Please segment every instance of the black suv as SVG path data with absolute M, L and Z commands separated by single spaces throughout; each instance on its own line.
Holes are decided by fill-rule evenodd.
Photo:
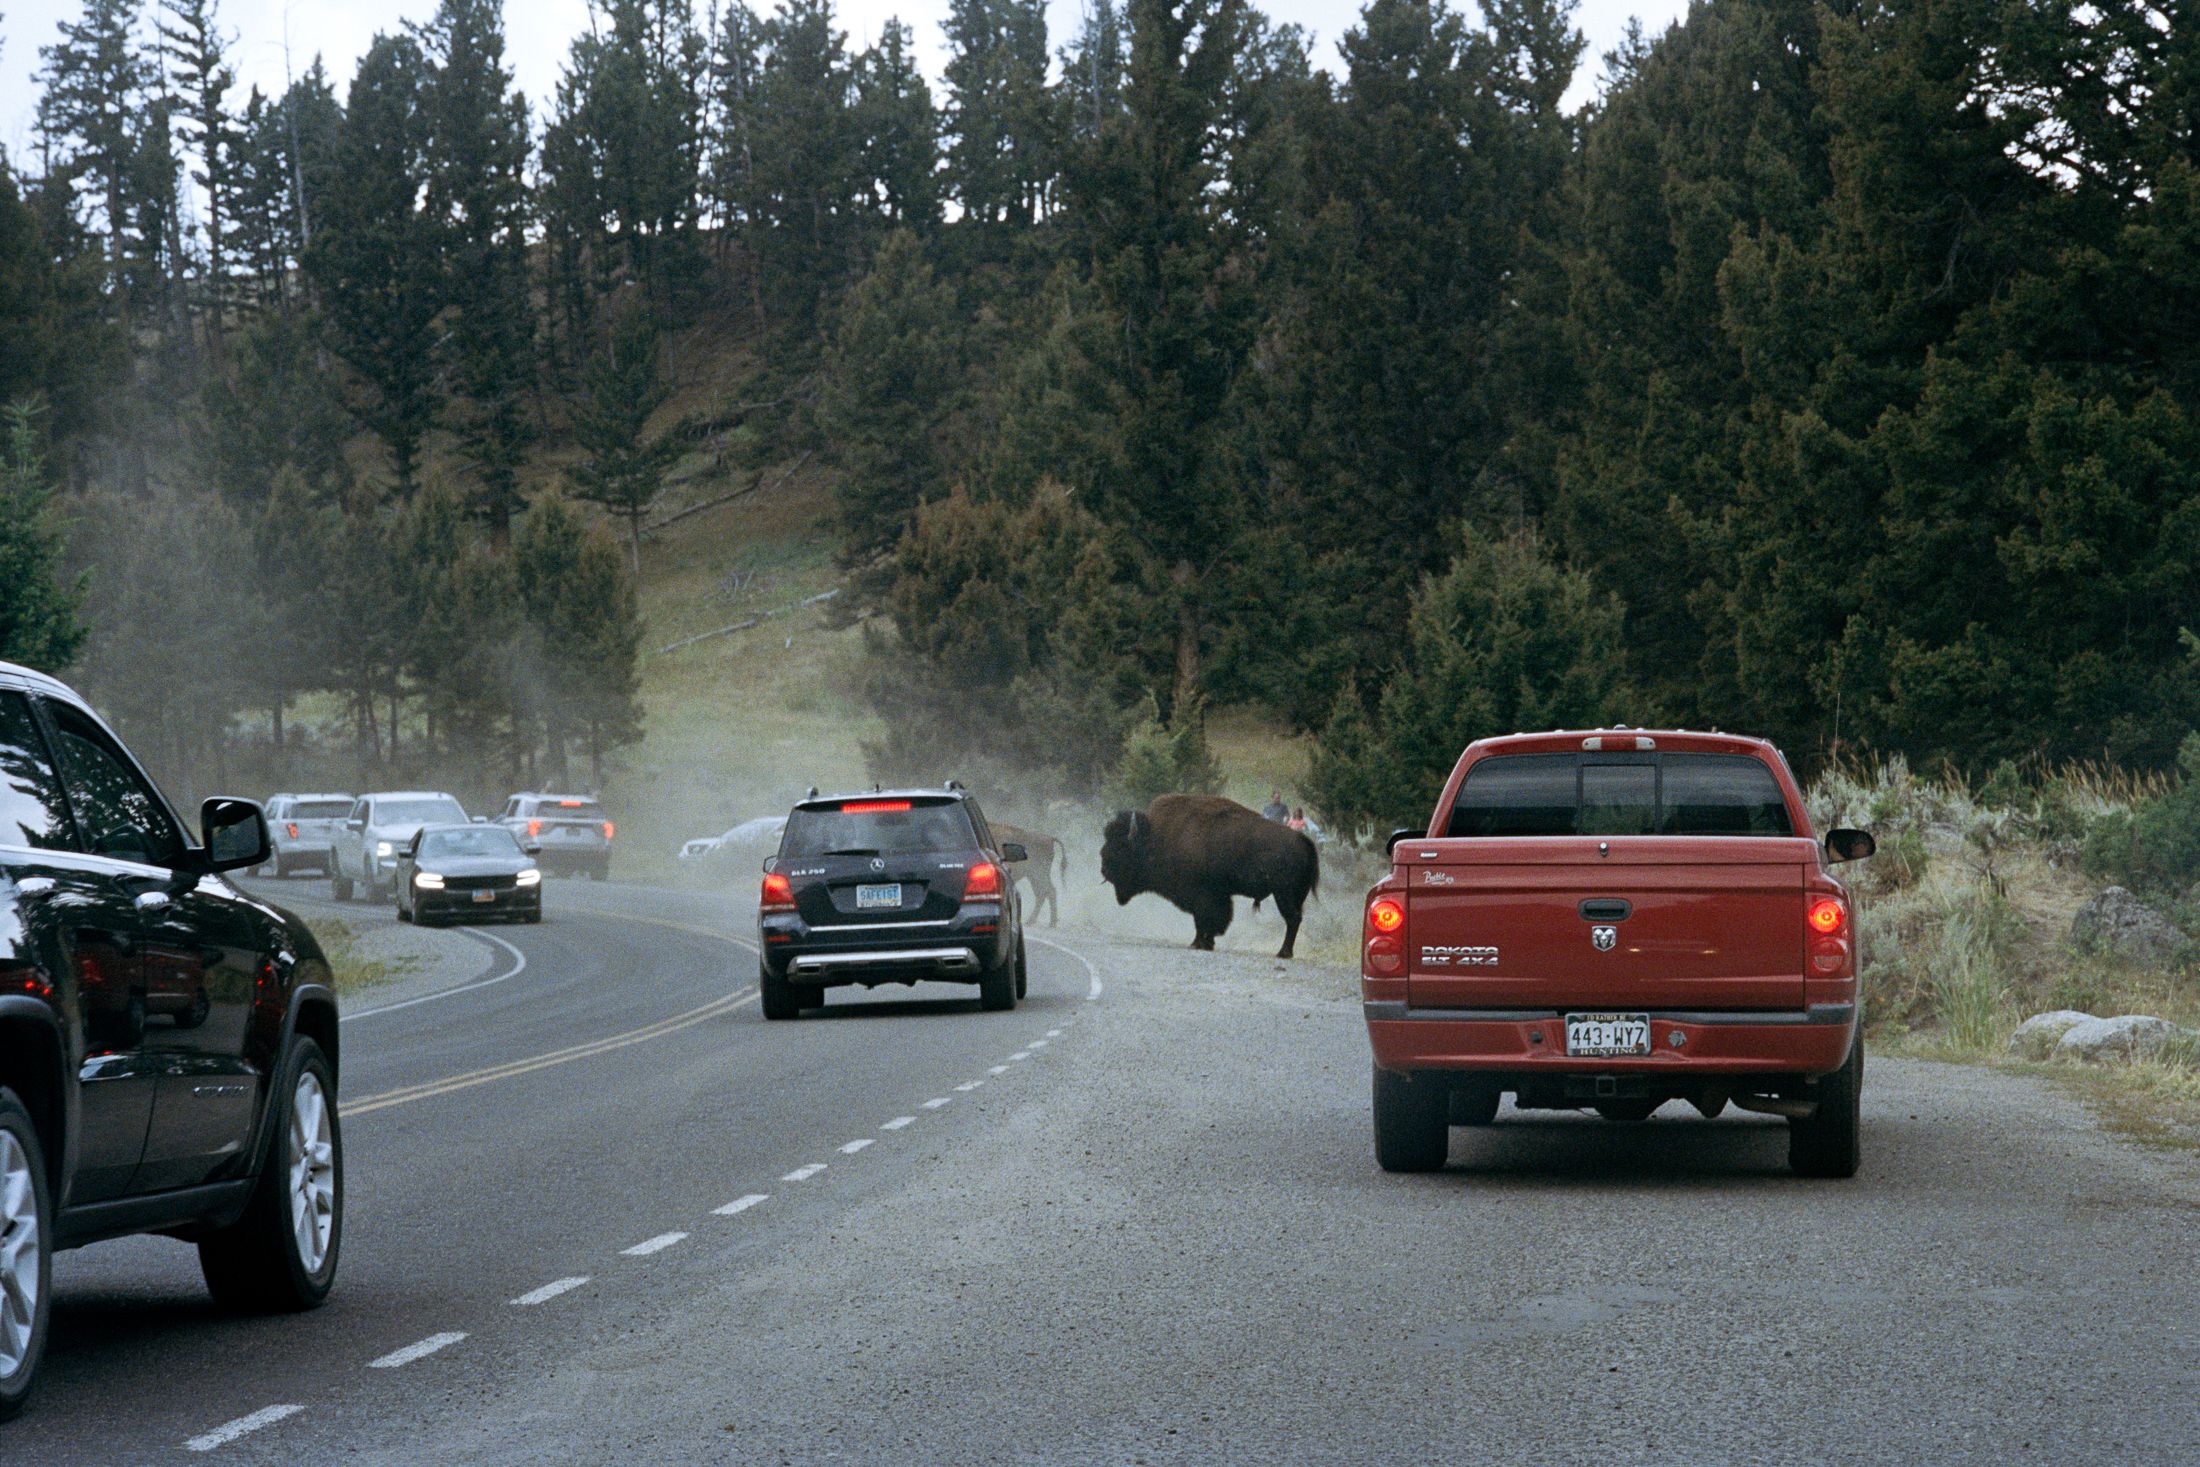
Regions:
M 341 1233 L 343 1170 L 337 1111 L 338 1012 L 327 965 L 311 934 L 291 915 L 243 893 L 220 875 L 269 860 L 269 830 L 260 806 L 242 799 L 206 800 L 197 844 L 124 746 L 73 692 L 46 676 L 0 662 L 0 1418 L 19 1410 L 33 1383 L 48 1326 L 52 1252 L 129 1234 L 158 1233 L 197 1243 L 206 1282 L 219 1302 L 244 1310 L 300 1309 L 321 1303 L 333 1280 Z
M 1003 865 L 1028 858 L 1021 844 L 997 842 L 975 800 L 952 783 L 944 790 L 883 791 L 821 798 L 813 792 L 789 816 L 777 855 L 766 862 L 760 902 L 761 996 L 764 1017 L 779 1021 L 821 1004 L 828 986 L 933 980 L 975 983 L 986 1010 L 1011 1010 L 1027 989 L 1020 903 Z

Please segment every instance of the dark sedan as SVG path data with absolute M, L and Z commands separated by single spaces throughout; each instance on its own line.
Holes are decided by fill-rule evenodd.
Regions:
M 539 923 L 542 912 L 541 891 L 542 873 L 536 862 L 536 848 L 523 845 L 509 828 L 484 824 L 424 826 L 401 851 L 395 881 L 397 918 L 430 926 L 454 920 L 476 921 L 491 917 Z

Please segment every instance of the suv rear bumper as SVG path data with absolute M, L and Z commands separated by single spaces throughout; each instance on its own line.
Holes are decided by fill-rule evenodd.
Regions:
M 763 963 L 777 977 L 824 986 L 837 984 L 936 981 L 976 983 L 988 970 L 1013 957 L 1014 931 L 1003 927 L 997 910 L 968 909 L 952 922 L 860 932 L 808 926 L 796 918 L 774 914 L 762 921 Z
M 1856 1027 L 1856 1007 L 1848 1002 L 1787 1011 L 1649 1011 L 1653 1052 L 1643 1057 L 1568 1057 L 1565 1052 L 1564 1010 L 1411 1009 L 1400 1001 L 1363 1003 L 1376 1065 L 1397 1072 L 1440 1071 L 1517 1076 L 1584 1074 L 1633 1075 L 1676 1082 L 1713 1076 L 1820 1075 L 1837 1070 L 1848 1056 Z

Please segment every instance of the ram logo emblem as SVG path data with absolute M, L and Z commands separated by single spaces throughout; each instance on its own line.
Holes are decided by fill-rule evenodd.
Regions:
M 1617 940 L 1617 928 L 1611 925 L 1595 925 L 1591 932 L 1592 945 L 1598 952 L 1610 952 L 1615 948 Z

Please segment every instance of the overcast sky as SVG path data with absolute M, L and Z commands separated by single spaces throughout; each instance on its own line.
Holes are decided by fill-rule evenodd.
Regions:
M 356 62 L 376 33 L 431 16 L 437 0 L 221 0 L 220 17 L 237 40 L 233 58 L 239 76 L 238 105 L 252 83 L 273 94 L 284 89 L 286 36 L 291 68 L 302 71 L 317 54 L 323 56 L 341 100 Z M 54 41 L 58 22 L 81 15 L 82 0 L 0 0 L 0 139 L 16 157 L 28 153 L 37 91 L 30 78 L 41 66 L 38 48 Z M 539 121 L 553 89 L 571 38 L 589 24 L 588 0 L 507 0 L 508 57 Z M 839 0 L 837 11 L 854 49 L 870 42 L 888 18 L 897 16 L 912 25 L 935 87 L 944 61 L 940 29 L 948 0 Z M 1588 54 L 1571 99 L 1577 104 L 1592 94 L 1601 55 L 1616 43 L 1630 15 L 1639 15 L 1653 33 L 1681 14 L 1687 0 L 1581 0 L 1577 21 L 1588 40 Z M 1273 19 L 1305 26 L 1314 35 L 1317 64 L 1336 69 L 1335 40 L 1355 22 L 1361 0 L 1255 0 Z M 1050 49 L 1058 49 L 1077 24 L 1079 0 L 1051 0 Z

